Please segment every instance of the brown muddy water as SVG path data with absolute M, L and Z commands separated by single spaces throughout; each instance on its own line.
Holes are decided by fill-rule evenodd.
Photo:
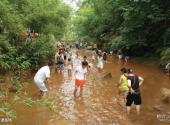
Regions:
M 53 67 L 52 72 L 51 80 L 53 85 L 51 90 L 49 90 L 49 95 L 55 102 L 57 111 L 53 112 L 46 108 L 46 107 L 35 105 L 29 108 L 22 105 L 24 104 L 17 104 L 15 107 L 17 111 L 17 118 L 9 125 L 170 125 L 170 114 L 169 117 L 169 122 L 167 118 L 163 121 L 160 121 L 157 117 L 157 115 L 163 114 L 167 115 L 168 112 L 170 112 L 170 104 L 164 104 L 161 100 L 161 95 L 160 91 L 162 87 L 170 88 L 170 78 L 164 74 L 158 69 L 154 67 L 143 64 L 129 63 L 125 65 L 119 64 L 117 58 L 114 57 L 110 58 L 111 63 L 107 63 L 104 67 L 104 72 L 112 72 L 112 79 L 102 79 L 99 77 L 101 73 L 94 68 L 89 74 L 86 83 L 84 87 L 83 97 L 79 98 L 74 98 L 73 94 L 74 88 L 74 79 L 68 76 L 67 71 L 62 75 L 55 72 Z M 132 110 L 129 116 L 126 115 L 126 109 L 120 105 L 117 101 L 118 96 L 116 90 L 115 84 L 119 81 L 120 74 L 120 68 L 124 66 L 129 67 L 133 69 L 135 74 L 139 75 L 143 77 L 145 81 L 141 87 L 142 97 L 142 101 L 141 112 L 140 116 L 136 116 L 136 111 L 134 106 L 132 106 Z M 32 98 L 38 98 L 38 90 L 33 82 L 33 76 L 26 81 L 30 83 L 28 87 L 28 92 Z M 153 106 L 163 105 L 163 111 L 158 111 L 153 108 Z M 83 55 L 90 55 L 88 51 L 80 53 Z

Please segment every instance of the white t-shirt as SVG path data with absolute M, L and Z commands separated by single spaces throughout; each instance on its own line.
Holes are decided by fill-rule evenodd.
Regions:
M 75 57 L 73 63 L 74 67 L 82 66 L 81 65 L 81 59 L 79 57 Z
M 49 78 L 50 76 L 50 70 L 49 66 L 43 66 L 43 67 L 39 69 L 34 78 L 34 79 L 39 80 L 43 82 L 47 79 L 45 78 Z
M 84 68 L 83 70 L 82 66 L 80 66 L 76 67 L 76 68 L 75 72 L 76 71 L 75 75 L 75 79 L 80 80 L 85 80 L 85 75 L 87 72 L 87 68 Z

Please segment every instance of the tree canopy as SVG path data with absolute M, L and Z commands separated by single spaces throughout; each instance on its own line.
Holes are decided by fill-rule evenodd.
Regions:
M 1 71 L 21 69 L 25 69 L 32 68 L 34 69 L 40 65 L 44 60 L 48 60 L 49 56 L 55 53 L 55 48 L 54 43 L 56 39 L 59 40 L 62 38 L 66 30 L 67 23 L 70 16 L 71 8 L 59 0 L 1 0 L 0 5 L 0 55 L 0 67 Z M 29 42 L 24 39 L 20 39 L 21 35 L 27 34 L 30 32 L 34 32 L 38 33 L 38 37 Z
M 132 55 L 147 55 L 152 53 L 159 54 L 164 51 L 167 53 L 168 49 L 170 46 L 170 38 L 169 40 L 170 32 L 170 1 L 166 0 L 162 1 L 163 0 L 84 0 L 84 1 L 77 12 L 74 21 L 74 28 L 78 38 L 84 39 L 88 39 L 90 41 L 97 42 L 102 49 L 116 50 L 120 48 Z

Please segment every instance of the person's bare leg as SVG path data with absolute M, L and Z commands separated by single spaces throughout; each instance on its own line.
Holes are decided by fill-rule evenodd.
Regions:
M 82 96 L 83 92 L 83 86 L 80 86 L 80 96 Z
M 127 90 L 124 94 L 123 99 L 124 97 L 124 102 L 123 102 L 125 106 L 126 104 L 128 93 L 128 92 Z
M 140 105 L 136 105 L 137 116 L 138 115 L 140 114 Z
M 77 89 L 78 89 L 76 85 L 75 88 L 73 95 L 74 93 L 74 97 L 76 97 Z
M 127 106 L 127 113 L 129 116 L 131 108 L 130 106 Z

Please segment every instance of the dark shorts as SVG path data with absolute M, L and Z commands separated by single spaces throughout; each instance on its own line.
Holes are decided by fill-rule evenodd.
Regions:
M 64 68 L 64 64 L 57 64 L 57 66 L 56 66 L 58 70 L 63 70 Z
M 141 105 L 142 101 L 141 98 L 141 94 L 140 93 L 136 94 L 132 93 L 129 92 L 127 97 L 126 100 L 127 98 L 126 106 L 131 106 L 134 101 L 135 106 L 136 105 Z

